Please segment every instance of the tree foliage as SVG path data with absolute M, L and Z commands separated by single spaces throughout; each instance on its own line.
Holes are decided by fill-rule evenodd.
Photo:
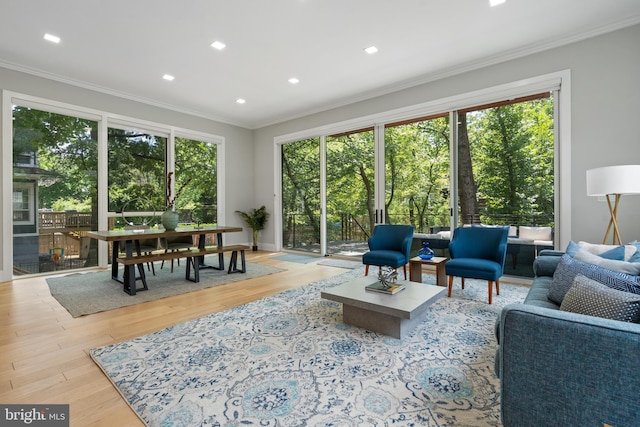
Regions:
M 92 212 L 97 220 L 98 204 L 97 192 L 98 162 L 97 122 L 81 118 L 16 106 L 13 110 L 14 135 L 13 146 L 14 164 L 24 163 L 24 159 L 34 155 L 38 163 L 38 207 L 60 211 L 73 209 L 82 212 Z M 108 211 L 119 212 L 126 206 L 128 211 L 150 211 L 161 212 L 165 209 L 166 163 L 166 138 L 134 130 L 127 130 L 113 127 L 108 129 Z M 184 190 L 176 204 L 179 209 L 196 210 L 202 205 L 213 206 L 207 213 L 207 220 L 215 223 L 217 198 L 217 157 L 215 144 L 181 138 L 176 138 L 176 189 L 191 177 L 191 182 Z M 15 175 L 14 180 L 25 179 Z
M 528 225 L 553 225 L 554 193 L 554 170 L 553 100 L 549 97 L 531 101 L 521 102 L 458 114 L 458 170 L 460 219 L 491 224 Z M 418 232 L 429 232 L 450 224 L 450 126 L 448 114 L 438 117 L 387 127 L 385 131 L 385 223 L 412 223 Z M 374 203 L 374 134 L 371 129 L 327 138 L 327 219 L 329 232 L 347 218 L 354 218 L 364 230 L 371 230 L 376 219 Z M 297 224 L 312 224 L 314 236 L 320 236 L 317 226 L 320 211 L 319 152 L 319 138 L 284 145 L 282 149 L 283 209 L 285 221 L 289 213 L 296 212 Z M 295 224 L 286 221 L 283 229 L 286 237 Z

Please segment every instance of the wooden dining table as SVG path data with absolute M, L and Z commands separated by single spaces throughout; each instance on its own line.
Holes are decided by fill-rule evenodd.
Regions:
M 159 238 L 168 238 L 187 235 L 198 236 L 198 242 L 197 247 L 202 250 L 206 247 L 206 235 L 215 235 L 216 241 L 216 246 L 220 249 L 224 248 L 223 243 L 223 233 L 241 232 L 243 227 L 221 226 L 181 227 L 171 231 L 161 228 L 114 230 L 92 231 L 86 233 L 88 237 L 107 242 L 112 242 L 112 279 L 124 285 L 124 290 L 131 295 L 135 295 L 137 290 L 143 290 L 147 289 L 146 277 L 144 271 L 144 264 L 129 265 L 125 264 L 122 278 L 119 277 L 119 265 L 117 261 L 120 251 L 120 245 L 124 242 L 124 252 L 128 258 L 135 254 L 140 255 L 140 240 Z M 218 254 L 218 266 L 206 265 L 201 261 L 199 268 L 212 268 L 224 271 L 224 255 L 222 249 Z M 137 289 L 136 284 L 137 279 L 143 282 L 143 288 Z M 134 273 L 137 266 L 139 277 Z

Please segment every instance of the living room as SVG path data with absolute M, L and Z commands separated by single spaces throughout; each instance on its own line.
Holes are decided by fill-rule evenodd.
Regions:
M 278 151 L 281 144 L 311 135 L 331 134 L 341 130 L 352 130 L 401 117 L 426 115 L 441 107 L 498 92 L 510 97 L 538 88 L 545 90 L 556 84 L 560 85 L 560 135 L 558 184 L 556 249 L 564 250 L 570 241 L 601 242 L 609 217 L 606 202 L 587 196 L 586 170 L 603 166 L 640 163 L 639 136 L 632 130 L 640 109 L 640 57 L 636 54 L 640 35 L 639 14 L 617 28 L 545 48 L 522 52 L 494 60 L 486 58 L 483 65 L 470 69 L 450 70 L 439 77 L 427 76 L 419 84 L 313 113 L 293 114 L 291 119 L 260 126 L 241 126 L 169 109 L 39 75 L 9 64 L 0 68 L 0 84 L 3 91 L 3 206 L 1 292 L 9 327 L 2 337 L 2 401 L 16 403 L 71 403 L 72 425 L 142 425 L 138 419 L 85 353 L 86 349 L 128 339 L 284 290 L 339 274 L 337 269 L 277 261 L 273 253 L 282 249 L 279 209 Z M 13 97 L 37 105 L 44 101 L 54 108 L 74 106 L 119 117 L 223 137 L 225 166 L 222 171 L 226 188 L 220 196 L 224 203 L 218 222 L 227 225 L 246 226 L 234 211 L 264 205 L 273 215 L 260 235 L 260 252 L 249 255 L 249 260 L 288 269 L 289 277 L 283 280 L 270 275 L 268 279 L 248 281 L 240 288 L 177 298 L 116 314 L 76 319 L 69 319 L 51 298 L 43 277 L 34 277 L 12 282 L 10 250 L 12 232 L 10 216 L 11 157 L 7 155 L 12 139 L 6 130 Z M 623 197 L 617 216 L 624 243 L 640 237 L 640 225 L 636 217 L 640 204 L 640 197 Z M 251 234 L 228 236 L 228 243 L 248 244 Z

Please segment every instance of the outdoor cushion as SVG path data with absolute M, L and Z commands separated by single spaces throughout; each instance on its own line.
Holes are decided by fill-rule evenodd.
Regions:
M 550 227 L 519 226 L 519 237 L 524 239 L 528 239 L 536 241 L 552 242 L 553 239 L 552 234 L 552 228 Z

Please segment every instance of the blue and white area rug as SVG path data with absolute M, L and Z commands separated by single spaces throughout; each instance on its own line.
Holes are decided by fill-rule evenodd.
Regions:
M 149 426 L 408 426 L 500 426 L 499 383 L 493 372 L 495 346 L 493 326 L 501 306 L 524 300 L 527 288 L 501 284 L 501 296 L 494 296 L 494 305 L 487 305 L 487 283 L 468 280 L 464 291 L 457 285 L 452 298 L 443 297 L 431 306 L 424 321 L 411 334 L 400 340 L 346 325 L 342 321 L 342 304 L 320 299 L 320 290 L 363 275 L 363 270 L 359 268 L 338 276 L 124 342 L 91 350 L 91 355 L 140 418 Z M 434 276 L 424 274 L 424 280 L 434 282 Z

